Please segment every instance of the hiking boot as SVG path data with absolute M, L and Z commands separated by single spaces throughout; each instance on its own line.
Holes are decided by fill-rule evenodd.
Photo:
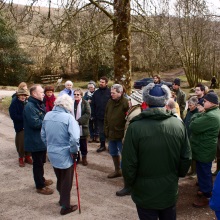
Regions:
M 75 211 L 79 208 L 78 207 L 77 205 L 72 205 L 68 208 L 61 208 L 60 214 L 63 215 L 65 215 Z
M 196 200 L 193 204 L 193 207 L 200 208 L 201 208 L 205 207 L 209 205 L 209 199 L 207 197 L 203 196 L 199 197 L 198 196 Z
M 87 156 L 82 156 L 82 164 L 83 166 L 87 166 L 88 164 L 87 160 Z
M 19 167 L 25 167 L 25 164 L 22 156 L 20 159 L 19 157 Z
M 32 165 L 33 165 L 33 162 L 30 156 L 25 156 L 25 158 L 24 162 L 29 164 Z
M 51 189 L 47 187 L 43 187 L 45 188 L 35 190 L 38 191 L 36 192 L 44 195 L 49 195 L 53 194 L 54 191 Z
M 46 180 L 46 178 L 44 182 L 45 186 L 48 186 L 53 184 L 53 181 L 50 179 Z
M 100 146 L 97 150 L 98 153 L 106 150 L 106 147 L 104 146 Z

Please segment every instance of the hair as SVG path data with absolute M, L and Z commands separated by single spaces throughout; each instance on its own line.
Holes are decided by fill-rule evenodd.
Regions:
M 106 76 L 102 76 L 101 78 L 100 76 L 100 80 L 105 80 L 106 84 L 108 83 L 108 78 Z
M 33 95 L 33 92 L 36 91 L 37 87 L 43 87 L 39 84 L 35 84 L 31 86 L 30 91 L 30 95 Z
M 159 79 L 159 84 L 161 81 L 161 76 L 158 74 L 157 74 L 152 77 L 154 78 L 155 77 Z
M 198 98 L 194 96 L 192 97 L 188 100 L 188 104 L 192 104 L 196 106 L 198 102 Z
M 167 102 L 167 107 L 168 105 L 170 109 L 172 109 L 176 108 L 175 105 L 175 101 L 173 99 L 169 99 Z
M 89 88 L 91 85 L 94 89 L 95 87 L 95 85 L 93 83 L 89 82 L 87 87 Z
M 74 90 L 74 94 L 76 90 L 77 91 L 79 92 L 82 97 L 83 95 L 83 93 L 81 89 L 79 88 L 78 88 Z
M 54 87 L 50 85 L 46 86 L 45 85 L 44 92 L 45 94 L 47 91 L 51 91 L 54 92 Z
M 61 96 L 57 96 L 59 97 L 55 100 L 54 104 L 55 106 L 59 106 L 71 112 L 73 107 L 73 101 L 71 97 L 69 95 L 65 94 Z
M 27 84 L 25 82 L 21 82 L 18 86 L 18 89 L 24 89 L 22 88 L 27 87 Z
M 73 82 L 69 80 L 65 82 L 65 87 L 67 84 L 71 84 L 73 87 Z
M 123 93 L 124 89 L 123 91 L 123 86 L 119 84 L 116 84 L 112 85 L 111 89 L 115 89 L 117 93 Z
M 200 90 L 205 92 L 205 86 L 203 84 L 199 83 L 195 86 L 197 87 L 200 87 Z

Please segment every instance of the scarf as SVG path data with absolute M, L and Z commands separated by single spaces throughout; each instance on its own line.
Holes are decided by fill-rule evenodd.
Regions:
M 46 94 L 45 97 L 44 96 L 45 100 L 46 112 L 48 112 L 52 110 L 54 106 L 54 102 L 56 98 L 54 95 L 54 94 L 50 97 L 49 98 Z
M 74 107 L 75 108 L 76 103 L 78 103 L 77 107 L 76 114 L 75 116 L 75 112 L 73 108 L 73 114 L 76 120 L 78 120 L 81 116 L 82 113 L 81 110 L 82 99 L 78 102 L 78 100 L 76 101 L 75 99 Z M 82 127 L 80 124 L 79 128 L 80 126 L 80 136 L 84 135 L 83 134 L 82 131 Z

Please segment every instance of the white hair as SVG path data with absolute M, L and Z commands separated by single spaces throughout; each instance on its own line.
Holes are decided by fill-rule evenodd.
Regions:
M 72 111 L 73 101 L 72 99 L 69 95 L 65 94 L 61 96 L 60 96 L 55 100 L 54 104 L 55 106 L 59 106 L 66 109 L 67 110 L 71 112 Z
M 118 84 L 113 84 L 115 85 L 112 85 L 111 89 L 115 89 L 117 93 L 123 93 L 123 89 L 122 85 Z
M 65 82 L 65 86 L 69 84 L 71 84 L 73 87 L 73 82 L 69 80 Z

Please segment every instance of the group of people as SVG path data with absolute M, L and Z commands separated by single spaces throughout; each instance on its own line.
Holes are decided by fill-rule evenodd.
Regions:
M 64 215 L 74 211 L 79 207 L 70 204 L 70 194 L 74 172 L 73 163 L 80 163 L 81 159 L 84 166 L 88 166 L 87 153 L 87 138 L 89 143 L 101 143 L 96 152 L 101 153 L 106 150 L 106 140 L 108 140 L 108 149 L 114 165 L 114 171 L 106 177 L 115 178 L 123 176 L 124 184 L 123 189 L 116 192 L 117 196 L 131 195 L 136 207 L 140 219 L 176 219 L 176 204 L 178 193 L 178 179 L 185 176 L 191 167 L 191 173 L 197 173 L 198 183 L 197 200 L 193 203 L 193 207 L 203 207 L 208 205 L 211 197 L 212 207 L 216 207 L 220 210 L 220 205 L 216 205 L 215 198 L 212 189 L 212 178 L 211 167 L 216 155 L 218 137 L 220 129 L 220 113 L 217 94 L 212 91 L 207 92 L 204 85 L 198 84 L 195 90 L 195 95 L 188 100 L 188 109 L 185 117 L 186 99 L 186 94 L 181 90 L 179 77 L 173 81 L 172 92 L 167 86 L 162 84 L 159 75 L 154 75 L 154 82 L 147 85 L 143 90 L 143 102 L 133 107 L 122 85 L 115 84 L 108 88 L 108 78 L 102 76 L 99 81 L 99 86 L 98 90 L 94 81 L 88 82 L 88 90 L 84 95 L 81 89 L 73 89 L 72 81 L 66 81 L 64 90 L 62 90 L 57 98 L 53 95 L 54 91 L 53 86 L 47 86 L 43 89 L 40 85 L 33 85 L 28 93 L 27 86 L 18 89 L 9 109 L 10 115 L 14 123 L 16 134 L 15 142 L 19 156 L 19 166 L 23 167 L 27 163 L 33 164 L 33 174 L 37 192 L 48 196 L 54 192 L 49 186 L 54 182 L 44 178 L 44 165 L 47 155 L 57 178 L 57 190 L 60 195 L 59 203 L 61 207 L 60 214 Z M 219 169 L 219 162 L 217 158 L 217 172 Z M 214 188 L 219 194 L 218 189 Z

